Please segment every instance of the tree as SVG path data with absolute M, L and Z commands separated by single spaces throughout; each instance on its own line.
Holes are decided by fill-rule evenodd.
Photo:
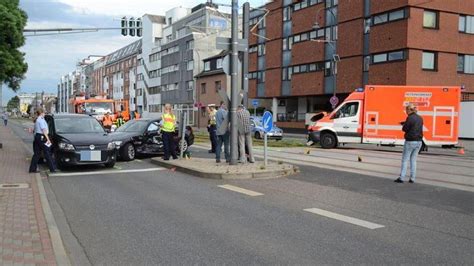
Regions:
M 4 83 L 14 91 L 16 91 L 20 88 L 20 84 L 23 79 L 28 67 L 27 63 L 25 61 L 24 54 L 17 49 L 25 44 L 25 39 L 23 35 L 23 30 L 27 21 L 27 16 L 25 12 L 19 8 L 19 0 L 0 0 L 0 80 L 0 85 Z
M 15 96 L 13 97 L 8 101 L 7 106 L 7 110 L 10 111 L 14 111 L 12 110 L 16 109 L 18 110 L 20 107 L 20 100 L 18 96 Z

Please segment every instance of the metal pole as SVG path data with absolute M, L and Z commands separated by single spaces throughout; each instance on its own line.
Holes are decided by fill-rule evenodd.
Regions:
M 268 158 L 267 153 L 267 134 L 268 133 L 264 132 L 264 166 L 266 167 L 268 163 L 267 156 Z
M 244 106 L 247 108 L 248 106 L 248 90 L 249 82 L 248 78 L 249 60 L 248 56 L 249 56 L 248 50 L 248 46 L 243 53 L 242 66 L 242 83 L 244 96 L 243 101 Z M 243 6 L 243 23 L 242 36 L 244 40 L 249 38 L 250 28 L 249 30 L 250 5 L 247 1 Z
M 184 146 L 185 138 L 185 131 L 187 123 L 187 112 L 183 112 L 183 117 L 182 122 L 183 120 L 181 131 L 181 142 L 178 144 L 180 148 L 180 156 L 182 159 L 184 155 L 184 150 L 182 149 L 181 148 L 182 147 Z
M 238 143 L 237 128 L 237 108 L 239 95 L 238 80 L 238 8 L 238 0 L 232 0 L 232 11 L 231 48 L 231 95 L 230 118 L 231 123 L 230 138 L 230 148 L 231 156 L 230 165 L 237 165 L 238 150 L 237 147 Z

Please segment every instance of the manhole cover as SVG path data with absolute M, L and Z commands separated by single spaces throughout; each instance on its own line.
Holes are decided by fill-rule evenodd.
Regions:
M 0 189 L 14 189 L 29 188 L 29 185 L 26 183 L 13 183 L 11 184 L 0 184 Z

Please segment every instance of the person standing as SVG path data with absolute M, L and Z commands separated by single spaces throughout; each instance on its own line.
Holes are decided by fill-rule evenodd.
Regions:
M 240 159 L 240 163 L 247 163 L 246 152 L 246 148 L 247 148 L 250 164 L 255 162 L 252 149 L 253 149 L 251 131 L 250 115 L 249 111 L 245 109 L 243 105 L 239 105 L 237 112 L 238 131 L 239 149 Z
M 29 173 L 34 173 L 38 172 L 37 167 L 38 162 L 40 158 L 41 153 L 43 153 L 48 165 L 50 172 L 56 172 L 55 168 L 54 163 L 51 156 L 51 149 L 52 143 L 49 137 L 49 132 L 47 123 L 44 118 L 44 110 L 40 107 L 36 109 L 36 116 L 34 128 L 34 134 L 33 149 L 34 153 L 32 157 L 31 162 L 29 169 Z
M 407 117 L 406 121 L 402 123 L 403 125 L 402 129 L 405 134 L 404 136 L 405 140 L 402 158 L 401 170 L 400 177 L 393 182 L 400 183 L 404 183 L 408 166 L 408 161 L 410 161 L 410 177 L 409 182 L 414 184 L 416 177 L 416 170 L 417 164 L 416 162 L 418 154 L 422 146 L 423 132 L 423 121 L 422 117 L 417 114 L 417 107 L 413 104 L 409 104 L 406 108 Z
M 117 128 L 121 127 L 124 123 L 125 125 L 125 122 L 123 116 L 121 112 L 118 112 L 117 119 Z
M 134 112 L 134 119 L 140 119 L 140 114 L 136 109 Z
M 209 117 L 208 124 L 208 130 L 211 143 L 211 150 L 209 150 L 209 153 L 215 153 L 216 149 L 217 141 L 216 129 L 217 131 L 216 118 L 216 114 L 217 112 L 214 105 L 213 104 L 208 106 L 208 113 Z
M 163 160 L 169 160 L 171 154 L 173 159 L 178 159 L 176 152 L 176 146 L 174 138 L 176 123 L 176 116 L 173 114 L 171 104 L 166 104 L 164 108 L 164 113 L 162 116 L 162 125 L 161 130 L 162 138 L 164 149 L 164 155 Z
M 107 112 L 104 116 L 102 120 L 103 127 L 107 130 L 110 131 L 113 123 L 112 118 L 110 115 L 110 112 Z
M 3 120 L 4 124 L 4 126 L 7 126 L 8 122 L 8 117 L 9 119 L 8 113 L 9 112 L 5 111 L 4 112 L 2 115 Z
M 228 111 L 227 111 L 225 103 L 222 101 L 219 109 L 216 114 L 216 119 L 217 133 L 216 131 L 217 139 L 217 144 L 215 152 L 216 154 L 216 162 L 219 163 L 222 161 L 220 159 L 222 150 L 222 146 L 224 143 L 224 154 L 226 162 L 230 162 L 230 145 L 229 140 L 230 142 L 229 122 Z

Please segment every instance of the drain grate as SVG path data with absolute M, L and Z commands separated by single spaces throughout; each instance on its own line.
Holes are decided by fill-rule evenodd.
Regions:
M 11 184 L 0 184 L 0 189 L 16 189 L 29 188 L 29 184 L 25 183 L 13 183 Z

